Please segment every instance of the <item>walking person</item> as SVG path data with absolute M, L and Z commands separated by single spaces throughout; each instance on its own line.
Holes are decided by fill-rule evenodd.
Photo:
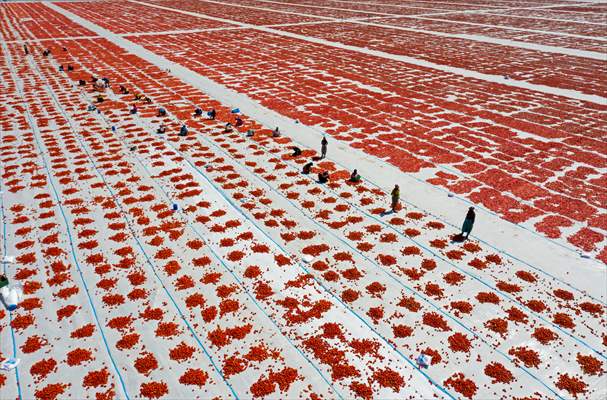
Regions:
M 464 239 L 468 239 L 469 236 L 472 230 L 475 220 L 475 216 L 474 207 L 469 207 L 469 208 L 462 226 L 462 230 L 461 235 Z
M 326 137 L 323 136 L 323 138 L 321 142 L 321 159 L 323 159 L 326 157 L 328 142 L 326 138 Z
M 391 193 L 391 209 L 392 213 L 396 213 L 396 209 L 398 205 L 400 197 L 400 192 L 399 185 L 396 184 L 393 189 Z

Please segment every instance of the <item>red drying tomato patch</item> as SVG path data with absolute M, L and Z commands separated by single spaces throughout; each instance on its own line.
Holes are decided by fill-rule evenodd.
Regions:
M 401 254 L 406 255 L 419 255 L 421 254 L 421 250 L 418 247 L 414 246 L 407 246 L 401 250 Z
M 506 311 L 508 314 L 508 320 L 515 322 L 520 323 L 526 324 L 528 316 L 524 313 L 518 309 L 514 307 L 511 307 L 510 309 Z
M 515 356 L 519 360 L 523 362 L 525 366 L 529 368 L 532 367 L 536 367 L 536 368 L 540 365 L 540 361 L 539 354 L 534 350 L 530 349 L 526 347 L 517 347 L 509 350 L 508 354 Z
M 368 400 L 372 399 L 373 395 L 373 391 L 370 386 L 357 382 L 352 382 L 349 387 L 352 391 L 356 394 L 357 398 L 361 398 L 367 400 Z
M 465 276 L 455 271 L 451 271 L 443 276 L 443 278 L 448 284 L 453 285 L 459 285 L 465 278 Z
M 372 307 L 368 310 L 367 314 L 371 319 L 372 317 L 373 322 L 377 324 L 379 320 L 383 319 L 384 313 L 383 309 L 380 305 L 379 307 Z
M 472 311 L 473 307 L 469 302 L 463 301 L 454 301 L 450 303 L 451 308 L 455 309 L 456 311 L 456 315 L 458 315 L 457 312 L 462 312 L 460 313 L 468 314 Z
M 150 382 L 141 384 L 140 389 L 140 395 L 145 398 L 159 398 L 165 396 L 168 392 L 168 386 L 163 382 Z
M 497 255 L 495 254 L 491 254 L 493 255 L 487 255 L 485 258 L 486 261 L 495 264 L 500 265 L 502 262 L 501 258 Z
M 556 313 L 553 318 L 553 322 L 562 327 L 566 328 L 570 328 L 570 329 L 575 327 L 575 325 L 571 317 L 568 315 L 564 313 Z
M 398 304 L 400 306 L 406 308 L 410 311 L 412 312 L 416 312 L 420 310 L 422 305 L 418 302 L 412 297 L 410 297 L 404 296 Z
M 447 245 L 447 240 L 435 239 L 431 241 L 430 240 L 430 245 L 435 248 L 444 249 Z
M 442 288 L 438 285 L 434 283 L 427 283 L 424 289 L 424 293 L 428 295 L 429 296 L 440 298 L 443 296 L 443 292 Z
M 47 344 L 48 344 L 48 341 L 39 337 L 38 335 L 34 335 L 27 338 L 27 339 L 20 347 L 21 351 L 26 354 L 35 352 Z
M 458 332 L 452 335 L 448 338 L 449 346 L 452 351 L 469 353 L 470 347 L 471 349 L 471 344 L 467 337 L 463 334 Z
M 90 371 L 83 379 L 83 387 L 97 387 L 106 385 L 108 381 L 109 376 L 109 372 L 105 368 L 98 371 Z
M 50 384 L 41 389 L 37 390 L 35 393 L 36 398 L 47 400 L 54 400 L 63 394 L 69 385 L 67 384 L 61 384 L 58 383 L 54 384 Z
M 468 265 L 473 267 L 479 270 L 483 270 L 483 269 L 487 268 L 487 263 L 477 258 L 473 258 L 468 264 Z
M 380 386 L 390 388 L 397 393 L 401 390 L 399 389 L 404 386 L 404 380 L 400 374 L 393 370 L 389 368 L 374 371 L 373 378 Z
M 359 297 L 359 293 L 356 291 L 352 289 L 347 289 L 342 292 L 341 298 L 344 302 L 349 303 L 356 301 Z
M 547 309 L 547 307 L 544 302 L 537 300 L 529 300 L 526 304 L 528 308 L 530 308 L 532 311 L 540 313 Z
M 557 289 L 553 291 L 553 294 L 557 297 L 563 300 L 569 301 L 574 299 L 574 297 L 573 293 L 563 289 Z
M 537 279 L 534 274 L 524 271 L 521 270 L 516 272 L 516 276 L 523 280 L 531 283 L 536 282 Z
M 584 394 L 587 390 L 587 384 L 575 377 L 571 377 L 567 374 L 561 374 L 556 384 L 557 387 L 562 390 L 565 390 L 575 397 L 576 399 L 579 394 Z
M 598 304 L 588 302 L 584 302 L 579 305 L 582 310 L 589 313 L 596 314 L 602 314 L 603 310 L 602 306 Z
M 443 317 L 438 314 L 434 312 L 430 312 L 423 315 L 423 324 L 433 327 L 442 331 L 448 331 L 452 329 L 447 325 L 447 323 L 443 318 Z
M 415 237 L 420 235 L 422 233 L 418 230 L 413 228 L 408 228 L 404 230 L 404 232 L 407 236 L 411 237 Z
M 490 292 L 481 292 L 477 294 L 476 299 L 481 303 L 486 303 L 499 304 L 500 301 L 498 296 L 494 293 Z
M 208 379 L 208 374 L 200 369 L 193 369 L 189 368 L 179 379 L 179 382 L 185 385 L 192 385 L 200 387 L 203 387 L 206 383 Z
M 542 327 L 537 327 L 539 328 L 536 328 L 532 335 L 533 337 L 543 344 L 546 344 L 558 338 L 558 336 L 552 331 L 546 328 Z
M 83 349 L 81 348 L 77 348 L 67 353 L 67 361 L 66 359 L 67 365 L 72 367 L 75 365 L 80 365 L 85 362 L 93 360 L 93 355 L 90 350 Z
M 381 254 L 378 257 L 379 260 L 382 265 L 386 266 L 390 266 L 396 264 L 396 260 L 394 256 Z
M 431 259 L 424 259 L 423 261 L 422 259 L 421 267 L 426 270 L 430 271 L 435 269 L 437 265 L 435 261 Z
M 93 324 L 88 324 L 84 326 L 73 331 L 70 335 L 71 338 L 81 338 L 90 337 L 94 333 L 95 327 Z
M 503 338 L 507 334 L 508 328 L 508 321 L 500 318 L 494 318 L 496 319 L 492 319 L 485 322 L 484 326 L 488 329 L 494 332 L 499 333 Z
M 133 321 L 131 317 L 127 316 L 120 316 L 122 317 L 118 317 L 112 318 L 109 322 L 108 320 L 107 326 L 113 329 L 119 330 L 123 330 L 129 328 L 131 325 Z
M 468 242 L 463 245 L 463 247 L 464 249 L 469 252 L 474 253 L 481 251 L 481 247 L 477 244 L 472 242 Z
M 29 314 L 25 314 L 23 315 L 19 315 L 13 318 L 12 322 L 11 323 L 11 327 L 16 330 L 20 330 L 25 329 L 32 325 L 34 323 L 34 319 L 33 315 Z
M 134 365 L 138 372 L 145 376 L 149 376 L 150 372 L 158 368 L 158 363 L 155 357 L 150 353 L 146 353 L 141 357 L 137 358 L 134 363 Z
M 485 366 L 484 373 L 488 376 L 494 379 L 492 381 L 493 384 L 498 383 L 508 383 L 513 382 L 514 378 L 511 372 L 507 369 L 500 363 L 496 362 L 493 362 Z
M 363 275 L 362 274 L 356 267 L 352 267 L 342 272 L 342 276 L 345 278 L 349 280 L 356 280 L 360 279 Z
M 195 348 L 192 347 L 183 342 L 182 342 L 169 351 L 169 356 L 172 360 L 177 361 L 184 361 L 189 359 L 195 353 Z
M 123 335 L 121 339 L 117 342 L 116 343 L 116 347 L 122 350 L 132 349 L 139 341 L 139 335 L 135 333 L 132 333 L 127 335 Z
M 457 392 L 461 394 L 467 398 L 472 398 L 475 394 L 477 390 L 476 384 L 471 380 L 465 377 L 463 373 L 456 373 L 446 380 L 444 381 L 444 385 L 453 388 Z
M 586 374 L 591 375 L 598 375 L 603 372 L 602 363 L 601 361 L 591 355 L 585 356 L 578 352 L 577 357 L 577 361 L 581 368 Z
M 57 363 L 54 359 L 50 358 L 48 359 L 43 359 L 32 365 L 30 369 L 30 374 L 34 376 L 36 381 L 40 381 L 45 379 L 47 375 L 57 370 Z

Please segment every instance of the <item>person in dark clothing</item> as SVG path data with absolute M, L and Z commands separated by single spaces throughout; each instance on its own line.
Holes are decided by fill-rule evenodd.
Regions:
M 86 81 L 81 79 L 77 82 L 79 82 L 79 86 L 86 86 Z
M 74 71 L 74 67 L 70 64 L 68 64 L 67 69 L 67 71 Z
M 361 176 L 362 175 L 358 174 L 357 169 L 354 169 L 349 179 L 350 182 L 358 182 L 361 180 Z
M 65 53 L 66 52 L 68 51 L 66 47 L 62 47 L 62 49 Z
M 233 126 L 238 127 L 239 127 L 243 125 L 244 123 L 241 117 L 239 116 L 237 116 L 235 121 L 235 125 Z
M 323 159 L 326 157 L 328 142 L 325 136 L 322 140 L 321 143 L 321 159 Z
M 104 88 L 109 88 L 110 86 L 110 82 L 108 78 L 104 77 L 105 78 L 102 78 Z
M 188 131 L 188 130 L 185 124 L 183 124 L 180 129 L 178 136 L 182 136 L 182 137 L 187 135 Z
M 160 107 L 157 112 L 157 116 L 159 117 L 163 117 L 167 115 L 166 109 L 162 107 Z
M 157 130 L 158 135 L 159 134 L 162 134 L 166 132 L 166 126 L 164 124 L 160 124 L 160 125 Z
M 125 86 L 121 85 L 120 86 L 120 93 L 123 94 L 128 94 L 129 92 L 126 88 Z
M 254 131 L 253 129 L 248 129 L 246 133 L 246 137 L 253 137 L 255 132 Z
M 313 164 L 314 163 L 310 162 L 304 165 L 302 170 L 302 174 L 306 174 L 306 175 L 310 173 L 312 168 Z
M 59 67 L 59 71 L 62 72 L 64 72 L 64 68 L 63 65 L 60 65 Z
M 207 114 L 210 119 L 213 120 L 216 118 L 216 111 L 214 108 L 210 110 Z
M 228 122 L 228 124 L 227 122 L 224 129 L 224 133 L 231 133 L 233 130 L 232 124 Z
M 136 105 L 132 105 L 134 106 L 130 109 L 130 114 L 137 114 L 138 110 L 138 109 Z
M 318 174 L 318 182 L 323 184 L 328 182 L 329 178 L 329 173 L 326 171 L 324 171 Z
M 395 213 L 398 206 L 399 201 L 400 197 L 400 192 L 399 185 L 395 185 L 391 193 L 391 209 L 393 213 Z
M 279 127 L 276 127 L 272 134 L 272 137 L 276 138 L 281 136 L 281 133 Z
M 468 211 L 465 218 L 462 228 L 462 230 L 461 235 L 466 239 L 468 238 L 472 230 L 475 220 L 475 216 L 474 207 L 469 207 Z
M 293 150 L 292 157 L 296 157 L 301 155 L 302 154 L 302 150 L 298 147 L 292 147 Z
M 144 102 L 148 104 L 152 104 L 152 99 L 146 96 L 144 99 Z
M 97 103 L 101 103 L 104 102 L 104 98 L 103 96 L 99 94 L 100 95 L 97 95 L 96 99 Z
M 29 50 L 26 44 L 24 44 L 24 47 L 25 55 L 29 55 Z
M 197 116 L 198 117 L 203 115 L 203 111 L 200 107 L 196 107 L 194 112 L 194 116 Z

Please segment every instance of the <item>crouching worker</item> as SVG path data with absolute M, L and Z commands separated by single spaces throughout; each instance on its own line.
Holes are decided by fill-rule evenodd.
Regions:
M 292 147 L 293 151 L 292 155 L 290 156 L 295 157 L 300 156 L 302 154 L 302 150 L 298 147 Z
M 157 133 L 160 134 L 164 134 L 166 131 L 166 127 L 165 125 L 161 123 L 157 130 Z
M 67 72 L 68 70 L 69 72 L 74 71 L 74 67 L 70 64 L 68 64 L 67 68 Z
M 194 116 L 199 117 L 203 115 L 203 111 L 200 107 L 196 107 L 194 112 Z
M 280 137 L 281 135 L 281 131 L 280 133 L 279 127 L 276 127 L 272 134 L 272 137 L 275 138 Z
M 322 184 L 327 183 L 329 179 L 329 173 L 326 171 L 324 171 L 318 174 L 318 182 Z
M 244 123 L 244 122 L 240 116 L 237 116 L 235 121 L 235 125 L 233 126 L 238 127 L 239 127 L 245 124 Z
M 78 81 L 78 85 L 81 86 L 86 86 L 86 81 L 81 79 Z
M 314 163 L 310 162 L 306 164 L 305 164 L 302 169 L 302 174 L 306 174 L 306 175 L 310 173 L 312 168 L 313 164 Z
M 254 131 L 253 129 L 249 129 L 248 131 L 247 129 L 246 136 L 247 137 L 253 137 L 254 135 Z
M 355 182 L 353 183 L 360 182 L 361 180 L 361 176 L 362 175 L 358 174 L 357 169 L 354 169 L 349 179 L 350 182 Z
M 128 94 L 129 92 L 127 88 L 125 86 L 121 85 L 120 86 L 120 93 L 123 94 Z
M 91 112 L 96 110 L 96 106 L 92 104 L 87 107 L 87 111 Z
M 227 122 L 224 129 L 224 133 L 229 133 L 233 132 L 233 128 L 232 124 L 228 122 L 228 124 Z
M 101 103 L 104 102 L 104 97 L 101 95 L 97 95 L 96 99 L 97 103 Z
M 166 109 L 162 107 L 160 107 L 157 112 L 157 116 L 159 117 L 163 117 L 167 115 Z
M 183 124 L 180 129 L 178 136 L 182 136 L 183 137 L 187 135 L 188 131 L 188 130 L 185 124 Z
M 135 105 L 134 104 L 130 110 L 130 114 L 137 114 L 138 110 L 137 106 Z
M 210 110 L 207 114 L 209 118 L 209 119 L 214 120 L 215 120 L 216 116 L 216 111 L 214 108 Z

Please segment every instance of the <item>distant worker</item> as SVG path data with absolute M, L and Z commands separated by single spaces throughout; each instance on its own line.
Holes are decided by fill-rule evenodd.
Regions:
M 398 206 L 399 201 L 400 197 L 400 192 L 399 185 L 395 185 L 391 193 L 391 209 L 393 213 L 395 213 Z
M 328 142 L 326 138 L 326 137 L 323 136 L 323 138 L 321 142 L 321 159 L 323 159 L 326 157 Z
M 103 103 L 104 101 L 104 97 L 100 94 L 98 95 L 97 95 L 96 99 L 97 103 Z
M 358 174 L 357 169 L 354 169 L 349 179 L 350 182 L 355 182 L 353 183 L 360 182 L 361 180 L 361 176 L 362 175 Z
M 294 146 L 296 147 L 292 147 L 293 151 L 292 155 L 290 156 L 295 157 L 300 156 L 302 154 L 302 150 L 298 147 Z
M 194 116 L 197 116 L 198 117 L 203 115 L 203 111 L 200 107 L 196 107 L 194 112 Z
M 306 175 L 310 173 L 312 168 L 313 164 L 314 163 L 310 162 L 306 164 L 305 164 L 302 169 L 302 174 L 306 174 Z
M 74 67 L 70 64 L 68 64 L 67 69 L 68 72 L 74 71 Z
M 276 127 L 272 134 L 272 137 L 276 138 L 281 136 L 281 131 L 280 133 L 279 127 Z
M 162 123 L 161 123 L 157 130 L 157 133 L 160 134 L 164 134 L 166 131 L 166 126 Z
M 239 127 L 243 125 L 244 123 L 244 122 L 240 116 L 237 116 L 235 122 L 234 126 L 238 128 Z
M 159 117 L 163 117 L 167 115 L 166 109 L 162 107 L 159 107 L 157 112 L 157 116 Z
M 472 230 L 475 220 L 475 214 L 474 207 L 469 207 L 469 208 L 464 221 L 461 234 L 467 240 Z
M 210 110 L 207 114 L 210 119 L 213 120 L 216 118 L 216 111 L 214 108 Z
M 188 132 L 188 130 L 185 124 L 183 124 L 180 129 L 180 131 L 178 135 L 184 137 L 182 136 L 186 136 Z
M 324 171 L 318 174 L 318 182 L 322 184 L 327 183 L 329 179 L 329 175 L 328 171 Z
M 123 94 L 129 94 L 129 93 L 128 89 L 125 86 L 121 85 L 120 86 L 120 93 Z
M 138 110 L 137 106 L 135 105 L 134 104 L 130 110 L 130 114 L 137 114 Z
M 254 130 L 252 129 L 248 129 L 246 133 L 246 137 L 253 137 L 254 135 Z
M 231 123 L 227 122 L 224 129 L 224 133 L 229 133 L 233 131 L 233 127 Z

